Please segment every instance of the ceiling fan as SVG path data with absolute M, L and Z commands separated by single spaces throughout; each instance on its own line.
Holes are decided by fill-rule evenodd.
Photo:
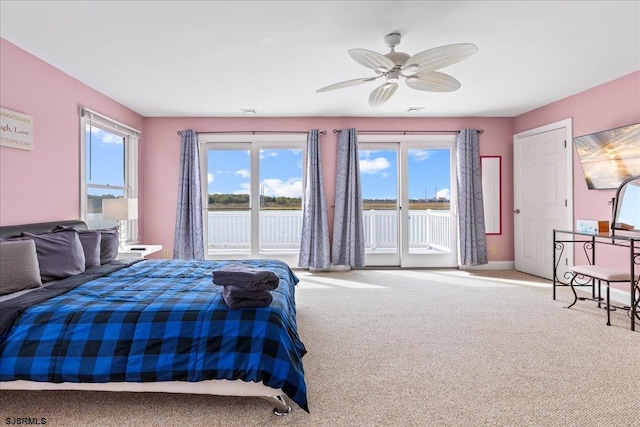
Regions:
M 324 92 L 370 82 L 384 77 L 386 82 L 372 91 L 369 97 L 369 106 L 376 107 L 383 105 L 396 91 L 401 77 L 405 79 L 407 86 L 414 89 L 435 92 L 449 92 L 457 90 L 462 85 L 458 80 L 447 74 L 435 70 L 451 65 L 469 57 L 477 52 L 477 46 L 467 43 L 446 45 L 426 50 L 411 56 L 405 53 L 395 51 L 395 47 L 400 44 L 401 38 L 400 33 L 390 33 L 383 39 L 392 51 L 384 55 L 365 49 L 351 49 L 347 52 L 353 59 L 362 65 L 375 71 L 378 76 L 361 78 L 336 83 L 317 90 L 316 92 Z

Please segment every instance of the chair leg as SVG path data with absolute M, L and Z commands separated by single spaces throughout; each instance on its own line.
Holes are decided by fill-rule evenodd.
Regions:
M 577 274 L 574 274 L 574 275 L 569 284 L 574 295 L 574 301 L 566 308 L 570 308 L 578 301 L 578 297 L 577 294 L 573 285 L 576 278 L 577 278 Z
M 611 326 L 610 317 L 610 287 L 608 281 L 606 290 L 607 296 L 607 326 Z

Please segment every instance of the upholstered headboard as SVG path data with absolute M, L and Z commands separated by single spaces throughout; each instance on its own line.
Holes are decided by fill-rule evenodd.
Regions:
M 89 228 L 83 220 L 62 220 L 64 221 L 59 221 L 38 223 L 19 225 L 4 226 L 0 227 L 0 239 L 5 239 L 13 237 L 19 237 L 24 232 L 35 234 L 41 234 L 49 232 L 54 228 L 59 225 L 70 227 L 72 227 L 78 230 L 85 230 Z

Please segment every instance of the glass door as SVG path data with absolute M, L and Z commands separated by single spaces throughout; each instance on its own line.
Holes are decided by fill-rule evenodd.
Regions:
M 454 137 L 449 135 L 429 136 L 400 136 L 365 135 L 359 137 L 359 160 L 363 205 L 363 217 L 365 240 L 365 262 L 367 266 L 438 267 L 451 267 L 457 265 L 457 218 L 455 211 L 456 190 Z M 390 137 L 397 140 L 390 143 Z
M 403 192 L 402 229 L 406 230 L 402 244 L 402 267 L 451 267 L 457 265 L 457 217 L 454 212 L 456 196 L 454 166 L 454 148 L 441 143 L 431 144 L 424 142 L 407 142 L 402 144 L 402 159 L 403 169 L 402 182 Z
M 370 266 L 395 266 L 400 265 L 399 212 L 398 164 L 399 160 L 398 144 L 380 144 L 359 144 L 359 162 L 363 208 L 363 220 L 365 240 L 365 265 Z
M 205 199 L 204 208 L 206 212 L 203 220 L 206 232 L 205 240 L 206 244 L 206 255 L 213 258 L 225 255 L 234 256 L 249 256 L 251 252 L 251 161 L 249 145 L 235 144 L 235 148 L 211 148 L 206 150 L 206 169 L 204 173 L 206 177 Z
M 302 202 L 304 175 L 305 141 L 304 136 L 268 136 L 255 141 L 218 142 L 223 136 L 198 136 L 210 140 L 200 147 L 203 190 L 206 257 L 211 258 L 227 259 L 242 258 L 275 258 L 293 265 L 297 263 L 302 229 Z M 224 135 L 225 139 L 233 140 L 232 136 Z

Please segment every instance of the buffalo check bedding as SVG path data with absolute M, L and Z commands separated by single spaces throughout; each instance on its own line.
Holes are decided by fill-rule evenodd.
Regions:
M 306 351 L 297 333 L 295 299 L 295 289 L 298 279 L 285 263 L 275 260 L 211 261 L 144 260 L 88 281 L 60 294 L 20 309 L 10 327 L 0 334 L 0 381 L 24 380 L 46 382 L 86 382 L 93 383 L 116 382 L 199 381 L 213 379 L 260 381 L 273 388 L 280 389 L 303 409 L 308 411 L 302 359 Z M 280 278 L 279 286 L 272 291 L 273 301 L 269 306 L 232 310 L 223 302 L 221 287 L 212 283 L 212 272 L 232 262 L 272 271 Z

